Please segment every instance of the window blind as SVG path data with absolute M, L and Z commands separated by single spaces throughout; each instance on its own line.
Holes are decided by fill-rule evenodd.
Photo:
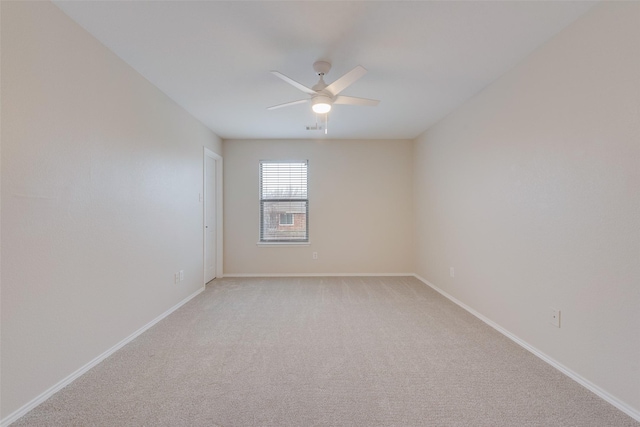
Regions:
M 260 197 L 260 242 L 308 242 L 308 184 L 307 177 L 308 161 L 287 162 L 281 161 L 260 161 L 260 187 L 259 191 Z

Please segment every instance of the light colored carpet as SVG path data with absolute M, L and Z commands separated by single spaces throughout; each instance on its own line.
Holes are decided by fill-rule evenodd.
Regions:
M 467 313 L 414 278 L 229 278 L 213 281 L 203 293 L 18 421 L 15 426 L 495 426 L 639 426 L 635 421 Z

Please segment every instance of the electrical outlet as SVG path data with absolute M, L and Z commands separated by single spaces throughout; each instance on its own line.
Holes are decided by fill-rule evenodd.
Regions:
M 455 274 L 455 272 L 454 267 L 450 267 L 450 277 L 454 278 Z
M 562 327 L 561 326 L 561 312 L 559 309 L 551 308 L 549 310 L 549 323 L 558 328 Z
M 318 252 L 313 252 L 312 254 L 312 258 L 315 260 L 319 259 L 318 258 Z
M 179 280 L 182 281 L 184 280 L 184 270 L 180 270 L 179 273 Z

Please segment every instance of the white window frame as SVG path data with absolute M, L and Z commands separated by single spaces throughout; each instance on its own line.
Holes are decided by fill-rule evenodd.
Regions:
M 309 245 L 309 196 L 308 192 L 309 188 L 308 177 L 309 177 L 308 160 L 259 160 L 259 186 L 258 190 L 259 196 L 259 222 L 258 241 L 257 245 L 263 246 Z M 264 202 L 291 202 L 296 203 L 301 202 L 305 203 L 305 220 L 306 224 L 305 235 L 304 239 L 264 239 Z M 286 164 L 288 163 L 299 164 L 305 163 L 306 173 L 306 198 L 295 197 L 291 198 L 263 198 L 263 164 L 269 164 L 267 163 Z M 286 212 L 292 214 L 294 224 L 287 225 L 282 223 L 283 226 L 291 226 L 295 224 L 295 215 L 291 212 Z

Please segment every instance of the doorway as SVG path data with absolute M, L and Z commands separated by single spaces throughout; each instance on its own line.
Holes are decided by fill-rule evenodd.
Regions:
M 204 266 L 204 285 L 217 277 L 222 277 L 222 201 L 222 157 L 205 147 L 203 157 L 203 234 L 204 246 L 203 250 Z

